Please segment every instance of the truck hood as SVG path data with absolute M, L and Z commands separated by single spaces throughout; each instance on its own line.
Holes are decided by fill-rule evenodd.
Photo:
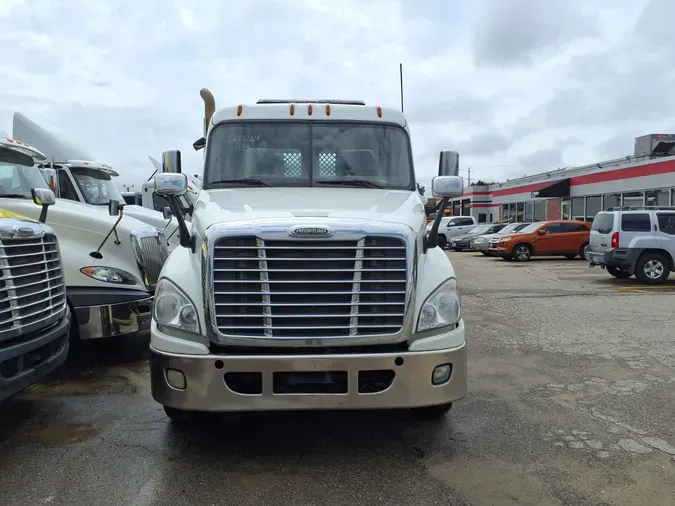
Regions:
M 208 224 L 221 222 L 276 218 L 281 219 L 307 218 L 360 219 L 374 221 L 404 223 L 416 230 L 424 225 L 425 219 L 423 201 L 418 192 L 394 190 L 351 188 L 230 188 L 224 189 L 201 191 L 195 209 L 201 223 Z
M 162 213 L 158 211 L 135 205 L 124 205 L 124 212 L 125 216 L 130 216 L 162 230 L 170 220 L 165 219 Z M 177 223 L 176 219 L 172 217 L 170 223 L 166 230 L 172 231 L 177 227 Z

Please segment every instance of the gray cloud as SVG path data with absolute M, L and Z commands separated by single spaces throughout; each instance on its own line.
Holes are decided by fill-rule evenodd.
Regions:
M 598 22 L 596 18 L 581 12 L 579 2 L 569 0 L 564 2 L 543 2 L 539 0 L 511 0 L 507 2 L 500 0 L 485 0 L 474 30 L 474 58 L 478 64 L 514 65 L 531 63 L 536 57 L 558 51 L 573 40 L 582 37 L 593 37 L 598 35 Z
M 534 152 L 528 155 L 519 158 L 519 161 L 525 170 L 532 174 L 533 173 L 549 171 L 559 168 L 561 166 L 563 158 L 560 150 L 553 148 L 546 148 Z

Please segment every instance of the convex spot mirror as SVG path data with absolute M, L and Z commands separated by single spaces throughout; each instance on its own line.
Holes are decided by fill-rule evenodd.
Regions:
M 32 188 L 31 191 L 32 198 L 35 204 L 39 206 L 52 206 L 55 202 L 55 195 L 53 191 L 49 189 L 41 188 Z
M 434 197 L 438 197 L 445 198 L 443 197 L 452 198 L 462 196 L 464 188 L 463 178 L 456 176 L 438 176 L 432 179 L 432 193 Z
M 162 196 L 172 196 L 170 195 L 180 196 L 186 193 L 188 185 L 188 180 L 187 175 L 180 173 L 162 173 L 155 176 L 155 191 Z

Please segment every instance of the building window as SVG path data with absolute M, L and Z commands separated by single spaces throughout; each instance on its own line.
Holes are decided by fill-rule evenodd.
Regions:
M 670 198 L 670 194 L 669 190 L 663 189 L 657 190 L 650 190 L 645 192 L 645 205 L 650 206 L 666 206 L 670 205 L 669 198 Z
M 485 223 L 486 221 L 486 214 L 484 213 L 479 213 L 478 216 L 478 223 Z
M 454 203 L 453 201 L 452 211 L 452 215 L 455 216 L 460 216 L 461 214 L 461 210 L 460 203 L 459 201 L 455 201 Z
M 516 221 L 518 222 L 522 222 L 524 221 L 525 209 L 525 204 L 524 202 L 521 202 L 517 203 L 517 214 Z
M 591 196 L 586 198 L 586 219 L 591 220 L 602 210 L 602 196 Z
M 469 216 L 471 215 L 470 208 L 470 199 L 464 199 L 461 204 L 462 208 L 462 212 L 461 210 L 463 216 Z
M 621 194 L 607 194 L 603 196 L 603 210 L 606 210 L 611 207 L 621 207 Z
M 643 192 L 628 192 L 622 194 L 623 200 L 622 205 L 627 207 L 630 206 L 644 206 L 644 196 Z
M 509 208 L 508 204 L 503 204 L 502 207 L 502 222 L 509 222 Z
M 571 211 L 570 208 L 571 206 L 569 197 L 564 199 L 562 199 L 562 204 L 561 209 L 562 219 L 565 220 L 569 220 L 571 215 Z
M 533 221 L 534 207 L 534 203 L 533 201 L 529 201 L 525 203 L 525 215 L 524 220 L 525 222 L 529 222 Z
M 546 200 L 535 200 L 534 203 L 534 218 L 533 216 L 534 221 L 546 221 Z
M 585 220 L 585 202 L 583 197 L 571 198 L 571 220 Z
M 509 203 L 509 212 L 510 222 L 515 222 L 516 220 L 516 205 L 515 203 L 511 203 L 510 205 Z

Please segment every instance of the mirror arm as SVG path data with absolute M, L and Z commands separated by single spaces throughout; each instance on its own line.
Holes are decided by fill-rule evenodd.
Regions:
M 43 204 L 41 207 L 41 212 L 39 217 L 38 220 L 40 223 L 46 223 L 46 220 L 48 212 L 48 208 L 49 206 Z
M 115 244 L 120 244 L 119 239 L 117 235 L 116 228 L 122 219 L 123 217 L 123 208 L 120 207 L 118 219 L 117 220 L 111 229 L 103 240 L 99 246 L 96 251 L 90 253 L 89 255 L 94 258 L 101 259 L 102 257 L 100 251 L 107 241 L 114 231 L 115 232 L 116 238 Z
M 173 213 L 178 222 L 179 235 L 180 239 L 180 245 L 191 250 L 193 254 L 195 251 L 195 238 L 190 233 L 187 228 L 186 222 L 180 208 L 180 205 L 175 195 L 167 196 L 167 197 Z
M 428 236 L 426 240 L 426 247 L 424 252 L 429 249 L 434 248 L 438 246 L 438 230 L 440 226 L 440 223 L 449 202 L 449 197 L 445 197 L 441 199 L 440 205 Z

